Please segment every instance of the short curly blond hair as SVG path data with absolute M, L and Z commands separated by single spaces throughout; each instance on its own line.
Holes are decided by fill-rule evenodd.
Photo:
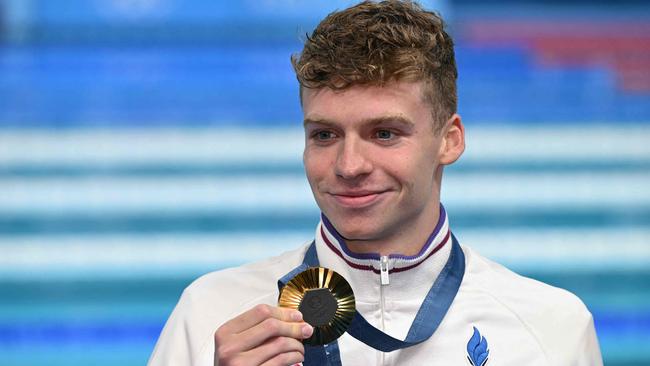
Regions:
M 355 6 L 329 14 L 306 39 L 302 53 L 291 56 L 291 60 L 301 88 L 319 89 L 325 87 L 340 91 L 354 85 L 383 85 L 390 81 L 425 81 L 424 97 L 431 102 L 434 122 L 440 127 L 457 111 L 457 95 L 456 88 L 457 72 L 452 38 L 445 32 L 443 19 L 434 12 L 426 11 L 417 3 L 410 1 L 383 1 L 378 3 L 365 1 Z

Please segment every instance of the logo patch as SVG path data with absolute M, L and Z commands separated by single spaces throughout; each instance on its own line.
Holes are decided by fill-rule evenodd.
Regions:
M 473 334 L 467 344 L 467 358 L 471 366 L 483 366 L 487 364 L 489 354 L 488 343 L 486 339 L 482 337 L 480 333 L 476 327 L 473 327 Z

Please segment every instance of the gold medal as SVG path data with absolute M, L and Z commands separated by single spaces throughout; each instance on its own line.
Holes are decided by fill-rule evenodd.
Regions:
M 355 300 L 353 292 L 348 282 L 343 277 L 332 270 L 321 267 L 312 267 L 298 274 L 284 286 L 280 292 L 279 301 L 279 306 L 299 310 L 303 315 L 303 320 L 314 327 L 314 331 L 311 337 L 303 340 L 303 344 L 314 345 L 322 345 L 332 342 L 345 333 L 353 318 L 355 311 Z

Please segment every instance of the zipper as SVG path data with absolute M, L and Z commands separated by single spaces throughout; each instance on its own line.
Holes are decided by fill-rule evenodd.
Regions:
M 380 259 L 380 275 L 381 285 L 388 285 L 389 283 L 388 261 L 388 256 L 381 256 Z
M 388 260 L 388 256 L 381 256 L 380 259 L 380 305 L 381 323 L 382 331 L 385 331 L 385 327 L 384 316 L 385 309 L 384 286 L 389 285 L 390 281 L 389 282 Z M 386 353 L 379 351 L 379 365 L 386 365 Z

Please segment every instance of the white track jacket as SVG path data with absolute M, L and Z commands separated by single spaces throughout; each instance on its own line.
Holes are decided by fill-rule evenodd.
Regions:
M 431 338 L 416 346 L 387 353 L 373 349 L 346 333 L 338 341 L 342 365 L 460 365 L 555 366 L 601 366 L 602 361 L 591 314 L 577 297 L 567 291 L 518 275 L 478 254 L 467 246 L 461 246 L 465 257 L 465 273 L 458 292 L 442 322 Z M 258 304 L 276 305 L 278 298 L 277 280 L 302 263 L 307 244 L 299 249 L 259 262 L 215 272 L 202 276 L 186 288 L 163 330 L 149 362 L 149 366 L 178 365 L 212 366 L 214 361 L 214 333 L 221 324 Z M 348 279 L 355 294 L 357 309 L 369 323 L 397 339 L 404 339 L 427 292 L 447 261 L 451 248 L 450 230 L 446 214 L 441 210 L 440 222 L 419 254 L 411 257 L 399 256 L 378 257 L 351 253 L 324 216 L 316 230 L 315 241 L 320 265 L 332 269 Z M 480 357 L 470 354 L 478 340 L 486 351 Z M 382 260 L 389 276 L 380 276 Z M 480 334 L 471 345 L 475 329 Z

